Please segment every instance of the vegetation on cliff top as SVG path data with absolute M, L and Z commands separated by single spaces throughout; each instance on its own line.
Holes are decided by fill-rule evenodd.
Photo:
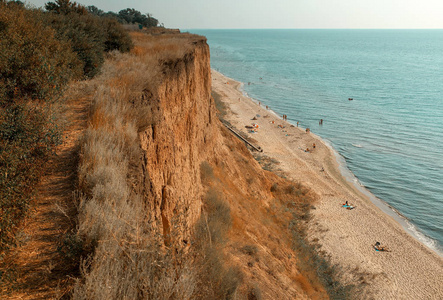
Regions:
M 0 184 L 0 253 L 8 248 L 14 241 L 14 232 L 28 208 L 36 185 L 44 170 L 42 167 L 49 158 L 55 146 L 61 142 L 60 127 L 55 108 L 61 105 L 60 98 L 69 81 L 92 77 L 98 73 L 104 60 L 105 52 L 116 50 L 127 53 L 132 47 L 132 42 L 127 33 L 115 19 L 98 17 L 87 12 L 82 6 L 67 0 L 59 0 L 54 3 L 48 3 L 48 10 L 44 12 L 40 10 L 26 8 L 21 1 L 0 1 Z

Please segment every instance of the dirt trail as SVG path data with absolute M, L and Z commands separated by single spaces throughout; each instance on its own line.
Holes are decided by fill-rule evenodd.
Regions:
M 15 270 L 17 281 L 12 289 L 12 293 L 8 295 L 2 295 L 1 299 L 59 299 L 68 293 L 73 284 L 72 269 L 56 248 L 65 235 L 75 226 L 73 218 L 76 210 L 73 200 L 73 194 L 75 189 L 78 152 L 78 141 L 86 125 L 90 100 L 87 96 L 79 99 L 70 99 L 67 104 L 67 108 L 64 114 L 66 125 L 63 144 L 57 147 L 56 154 L 49 163 L 48 169 L 38 187 L 38 196 L 32 204 L 30 215 L 25 221 L 19 233 L 20 246 L 12 250 L 7 259 Z

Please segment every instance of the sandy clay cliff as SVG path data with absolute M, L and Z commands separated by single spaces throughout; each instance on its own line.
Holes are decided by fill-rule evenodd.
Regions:
M 79 176 L 84 196 L 80 201 L 78 234 L 84 242 L 91 258 L 82 267 L 82 274 L 73 289 L 75 298 L 81 299 L 156 298 L 198 299 L 204 298 L 263 299 L 327 299 L 327 280 L 321 280 L 312 264 L 315 249 L 304 242 L 304 226 L 310 207 L 315 204 L 315 193 L 261 168 L 269 163 L 266 157 L 254 153 L 222 124 L 211 89 L 210 54 L 205 37 L 186 34 L 168 34 L 153 36 L 142 33 L 133 33 L 135 47 L 131 54 L 110 58 L 99 81 L 90 116 L 91 120 L 83 145 Z M 104 140 L 102 132 L 113 132 L 101 147 L 96 146 L 97 140 Z M 107 148 L 98 155 L 92 149 Z M 118 192 L 111 192 L 116 186 L 121 186 Z

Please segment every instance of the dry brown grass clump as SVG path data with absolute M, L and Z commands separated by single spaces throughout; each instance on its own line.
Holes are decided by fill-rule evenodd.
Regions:
M 136 50 L 149 48 L 149 42 L 136 49 L 130 54 L 112 53 L 103 68 L 102 74 L 97 78 L 98 88 L 93 100 L 88 129 L 85 134 L 81 152 L 81 162 L 79 168 L 79 182 L 82 193 L 79 202 L 78 235 L 81 240 L 83 250 L 90 253 L 81 264 L 82 277 L 78 281 L 74 289 L 73 299 L 168 299 L 172 298 L 189 299 L 193 293 L 195 286 L 194 276 L 181 254 L 163 245 L 163 238 L 155 235 L 145 220 L 147 213 L 142 201 L 132 188 L 134 178 L 133 169 L 139 162 L 141 152 L 137 132 L 156 122 L 146 94 L 156 83 L 160 70 L 158 58 L 171 54 L 152 55 L 153 52 L 169 50 L 177 55 L 181 54 L 179 45 L 183 40 L 172 41 L 166 41 L 154 50 Z M 137 38 L 137 34 L 133 34 L 139 47 L 141 42 Z
M 192 50 L 196 43 L 206 40 L 204 37 L 184 33 L 180 34 L 151 36 L 140 32 L 133 32 L 131 35 L 135 45 L 131 52 L 133 54 L 139 57 L 148 57 L 154 61 L 173 61 L 184 57 L 184 55 Z

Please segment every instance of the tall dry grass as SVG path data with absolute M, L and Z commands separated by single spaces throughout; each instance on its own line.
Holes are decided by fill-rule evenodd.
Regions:
M 136 178 L 137 167 L 141 162 L 141 151 L 138 133 L 148 126 L 156 123 L 159 116 L 154 113 L 155 100 L 152 92 L 161 79 L 162 65 L 165 61 L 182 57 L 188 50 L 189 39 L 182 37 L 159 38 L 155 40 L 140 33 L 132 33 L 136 45 L 130 54 L 110 53 L 100 75 L 95 79 L 98 87 L 92 102 L 88 128 L 84 136 L 81 148 L 81 162 L 79 166 L 79 186 L 81 194 L 78 200 L 78 235 L 84 253 L 90 253 L 82 258 L 81 275 L 74 288 L 73 299 L 190 299 L 195 296 L 197 290 L 197 281 L 195 272 L 190 266 L 190 254 L 185 254 L 183 247 L 173 244 L 168 247 L 164 245 L 164 238 L 145 220 L 148 213 L 142 200 L 133 188 Z M 175 234 L 172 228 L 171 236 Z

